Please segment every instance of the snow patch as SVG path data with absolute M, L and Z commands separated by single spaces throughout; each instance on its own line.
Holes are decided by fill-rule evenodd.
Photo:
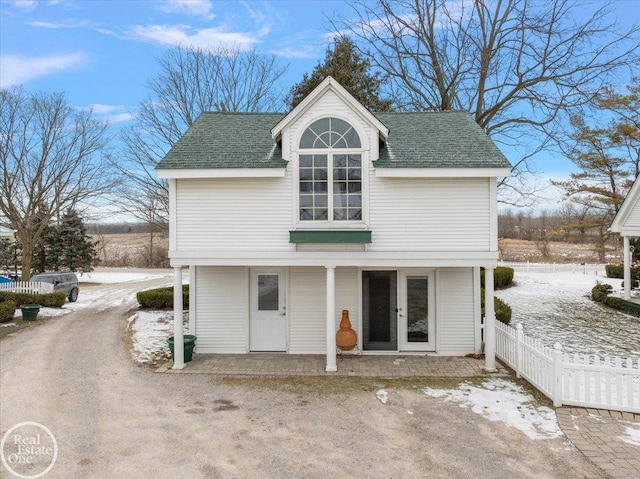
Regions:
M 477 387 L 468 383 L 461 383 L 458 389 L 445 390 L 428 388 L 424 389 L 425 394 L 431 397 L 444 397 L 446 401 L 458 402 L 461 408 L 470 408 L 474 413 L 482 415 L 491 421 L 500 421 L 508 426 L 516 428 L 532 439 L 551 439 L 564 436 L 558 425 L 555 413 L 552 409 L 544 406 L 535 407 L 533 397 L 524 391 L 523 387 L 502 379 L 492 379 L 483 382 L 482 387 Z
M 135 272 L 125 272 L 119 271 L 115 272 L 107 271 L 98 271 L 96 272 L 84 273 L 78 276 L 80 282 L 91 283 L 111 284 L 144 281 L 163 278 L 171 276 L 173 272 L 169 271 L 165 274 L 150 273 L 137 271 Z
M 620 436 L 617 438 L 624 442 L 633 445 L 640 446 L 640 423 L 634 423 L 630 426 L 625 428 L 625 436 Z
M 388 400 L 388 393 L 386 390 L 382 389 L 376 391 L 376 396 L 379 401 L 383 404 L 387 404 Z
M 131 335 L 134 358 L 137 363 L 155 363 L 159 360 L 165 360 L 169 359 L 170 355 L 167 339 L 173 335 L 173 311 L 138 311 L 132 316 L 128 318 L 128 326 L 132 333 Z M 186 312 L 183 318 L 188 320 L 188 312 Z M 185 334 L 189 334 L 187 328 L 185 328 Z

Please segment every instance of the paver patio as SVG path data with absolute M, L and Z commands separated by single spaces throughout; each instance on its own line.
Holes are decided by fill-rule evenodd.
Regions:
M 326 373 L 325 369 L 326 355 L 297 355 L 274 353 L 253 353 L 251 354 L 196 354 L 183 370 L 171 370 L 171 361 L 158 368 L 158 372 L 211 374 L 225 376 L 345 376 L 390 378 L 413 377 L 448 377 L 458 378 L 490 376 L 483 370 L 484 360 L 467 357 L 417 355 L 358 355 L 350 354 L 338 355 L 338 372 Z M 499 375 L 508 375 L 500 364 Z

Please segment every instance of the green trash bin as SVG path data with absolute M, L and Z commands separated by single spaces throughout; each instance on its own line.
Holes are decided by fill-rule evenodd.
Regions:
M 191 361 L 195 345 L 196 337 L 195 335 L 184 335 L 184 349 L 183 347 L 184 355 L 184 363 Z M 174 337 L 172 336 L 167 339 L 169 346 L 171 354 L 171 358 L 175 361 L 174 356 Z
M 28 321 L 32 321 L 36 320 L 40 308 L 40 304 L 21 304 L 20 307 L 22 314 L 23 320 Z

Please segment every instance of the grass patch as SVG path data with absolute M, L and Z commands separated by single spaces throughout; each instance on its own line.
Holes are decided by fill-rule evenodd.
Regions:
M 390 378 L 336 377 L 314 376 L 303 376 L 301 377 L 273 377 L 269 378 L 239 377 L 214 378 L 210 380 L 214 384 L 242 387 L 255 390 L 264 389 L 291 394 L 298 394 L 313 395 L 322 397 L 355 393 L 360 392 L 374 392 L 380 389 L 422 390 L 427 387 L 442 389 L 456 389 L 460 383 L 465 382 L 480 386 L 486 378 L 482 377 L 464 378 L 412 377 L 404 378 Z

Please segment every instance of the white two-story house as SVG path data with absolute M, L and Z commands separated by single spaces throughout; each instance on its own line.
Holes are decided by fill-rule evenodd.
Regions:
M 357 347 L 365 354 L 411 353 L 459 355 L 481 351 L 480 267 L 486 268 L 487 279 L 492 278 L 498 255 L 496 182 L 510 173 L 510 163 L 466 112 L 370 113 L 341 86 L 329 76 L 289 114 L 203 113 L 157 166 L 157 175 L 170 181 L 170 257 L 176 286 L 181 284 L 182 268 L 190 268 L 190 331 L 197 336 L 197 353 L 244 353 L 274 351 L 293 354 L 326 354 L 326 371 L 336 371 L 335 335 L 343 310 L 347 310 L 358 337 Z M 494 369 L 493 282 L 487 280 L 486 368 Z M 183 368 L 180 287 L 175 293 L 175 368 Z

